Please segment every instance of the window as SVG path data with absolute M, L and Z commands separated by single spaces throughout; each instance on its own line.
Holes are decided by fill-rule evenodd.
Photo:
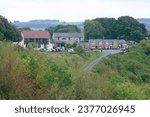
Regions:
M 62 38 L 62 40 L 66 40 L 66 38 Z

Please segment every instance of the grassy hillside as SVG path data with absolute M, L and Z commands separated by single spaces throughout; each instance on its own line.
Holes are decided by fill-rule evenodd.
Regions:
M 87 63 L 101 55 L 102 54 L 98 52 L 88 53 L 82 53 L 85 55 L 78 56 L 80 55 L 74 54 L 57 54 L 51 53 L 53 54 L 44 53 L 35 51 L 31 48 L 25 49 L 15 46 L 14 47 L 11 43 L 5 42 L 0 42 L 0 99 L 75 99 L 74 90 L 75 79 L 76 79 L 82 75 L 79 74 L 82 74 L 83 68 Z
M 128 50 L 130 51 L 123 54 L 114 55 L 107 57 L 98 63 L 92 71 L 88 73 L 84 73 L 83 69 L 88 63 L 96 58 L 102 54 L 98 52 L 88 53 L 83 53 L 83 55 L 71 54 L 50 54 L 39 52 L 33 51 L 32 48 L 24 49 L 14 46 L 10 43 L 6 42 L 0 42 L 0 99 L 150 99 L 150 41 L 142 41 Z
M 101 61 L 95 67 L 91 73 L 85 74 L 79 79 L 78 78 L 75 90 L 76 88 L 76 93 L 77 99 L 122 99 L 120 100 L 129 99 L 150 99 L 150 41 L 142 41 L 128 50 L 130 51 L 123 54 L 120 54 L 107 57 Z

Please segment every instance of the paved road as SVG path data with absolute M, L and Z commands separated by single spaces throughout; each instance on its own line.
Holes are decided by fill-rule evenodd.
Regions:
M 101 60 L 105 57 L 110 55 L 111 53 L 111 55 L 116 54 L 122 52 L 119 50 L 103 50 L 103 55 L 95 60 L 93 61 L 89 64 L 87 66 L 84 70 L 84 72 L 88 72 Z

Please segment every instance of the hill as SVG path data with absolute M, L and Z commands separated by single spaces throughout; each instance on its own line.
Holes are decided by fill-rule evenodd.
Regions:
M 84 66 L 94 59 L 95 59 L 101 55 L 101 54 L 102 53 L 98 52 L 87 53 L 83 55 L 74 54 L 46 53 L 35 51 L 30 47 L 29 47 L 25 49 L 18 47 L 9 42 L 0 41 L 0 99 L 76 99 L 78 98 L 75 93 L 76 88 L 76 80 L 81 76 L 83 69 Z
M 63 24 L 64 25 L 70 25 L 68 24 L 73 25 L 75 25 L 79 27 L 81 29 L 83 29 L 83 23 L 81 22 L 62 22 L 58 20 L 32 20 L 28 22 L 24 22 L 14 21 L 13 23 L 14 25 L 20 28 L 26 27 L 30 27 L 31 29 L 38 30 L 40 29 L 43 30 L 50 27 L 55 27 L 55 26 Z
M 78 27 L 83 30 L 83 22 L 62 22 L 58 20 L 32 20 L 27 22 L 14 21 L 13 24 L 18 27 L 22 28 L 23 27 L 30 27 L 32 29 L 39 30 L 37 29 L 42 29 L 42 30 L 47 28 L 56 26 L 62 24 L 67 25 L 67 24 L 79 26 Z M 144 23 L 145 24 L 148 31 L 150 31 L 150 18 L 138 18 L 140 19 L 136 19 L 141 23 Z
M 136 19 L 141 23 L 144 23 L 148 31 L 150 31 L 150 18 L 138 18 L 140 19 Z
M 52 53 L 50 54 L 34 51 L 30 48 L 25 49 L 14 46 L 10 43 L 6 42 L 0 42 L 0 91 L 0 99 L 122 99 L 150 99 L 150 41 L 141 41 L 140 44 L 137 44 L 131 48 L 125 53 L 110 56 L 105 58 L 96 65 L 92 72 L 84 73 L 83 69 L 86 65 L 90 61 L 96 58 L 102 54 L 98 53 L 87 53 L 83 55 L 73 54 L 58 54 Z
M 108 90 L 107 88 L 107 92 L 109 92 L 110 99 L 150 99 L 150 60 L 150 41 L 141 41 L 140 44 L 138 44 L 129 49 L 130 50 L 126 53 L 108 57 L 98 64 L 93 71 L 93 73 L 103 77 L 104 81 L 105 81 L 110 84 L 109 85 L 108 87 L 111 88 Z

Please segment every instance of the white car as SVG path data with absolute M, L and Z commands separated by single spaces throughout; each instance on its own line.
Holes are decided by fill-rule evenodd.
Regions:
M 68 49 L 69 54 L 70 53 L 74 52 L 74 49 Z

